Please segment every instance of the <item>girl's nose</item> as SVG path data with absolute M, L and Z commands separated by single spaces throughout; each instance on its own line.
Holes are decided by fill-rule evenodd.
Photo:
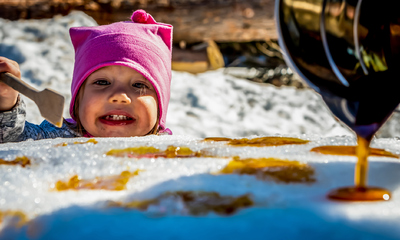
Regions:
M 126 95 L 128 94 L 122 93 L 116 93 L 114 94 L 109 98 L 109 102 L 112 103 L 131 104 L 129 103 L 131 103 L 131 99 Z

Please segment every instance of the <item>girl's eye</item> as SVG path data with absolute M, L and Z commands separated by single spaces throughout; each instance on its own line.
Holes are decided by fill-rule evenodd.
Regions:
M 110 85 L 110 82 L 106 81 L 108 80 L 101 79 L 100 80 L 96 80 L 94 83 L 94 84 L 99 85 Z
M 135 83 L 134 82 L 133 87 L 138 88 L 148 88 L 148 86 L 146 84 L 138 82 L 139 83 Z

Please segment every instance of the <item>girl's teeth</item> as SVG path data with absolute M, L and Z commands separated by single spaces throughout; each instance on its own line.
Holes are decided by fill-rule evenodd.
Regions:
M 127 120 L 127 117 L 123 115 L 108 115 L 110 116 L 106 116 L 105 119 L 108 120 Z

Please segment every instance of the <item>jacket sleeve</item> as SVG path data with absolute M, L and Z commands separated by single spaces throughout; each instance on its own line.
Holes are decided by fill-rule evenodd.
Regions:
M 0 143 L 13 142 L 18 142 L 23 141 L 29 139 L 37 140 L 42 139 L 62 137 L 63 138 L 69 138 L 76 137 L 81 136 L 71 128 L 70 129 L 70 124 L 65 121 L 60 129 L 56 127 L 47 121 L 43 121 L 40 125 L 36 125 L 25 121 L 26 115 L 25 105 L 22 99 L 19 96 L 17 103 L 11 110 L 4 112 L 0 112 Z
M 0 112 L 0 143 L 17 141 L 20 135 L 23 133 L 24 129 L 26 113 L 25 110 L 25 105 L 20 96 L 19 96 L 16 104 L 10 111 Z

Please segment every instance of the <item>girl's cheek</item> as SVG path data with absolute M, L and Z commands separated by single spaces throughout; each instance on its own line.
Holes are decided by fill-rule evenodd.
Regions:
M 85 104 L 83 104 L 79 106 L 79 113 L 80 121 L 83 127 L 86 128 L 86 126 L 85 126 L 88 120 L 88 117 L 90 113 L 88 112 Z
M 152 97 L 147 97 L 142 100 L 143 105 L 147 106 L 147 110 L 149 113 L 150 114 L 157 114 L 158 104 L 156 100 Z

